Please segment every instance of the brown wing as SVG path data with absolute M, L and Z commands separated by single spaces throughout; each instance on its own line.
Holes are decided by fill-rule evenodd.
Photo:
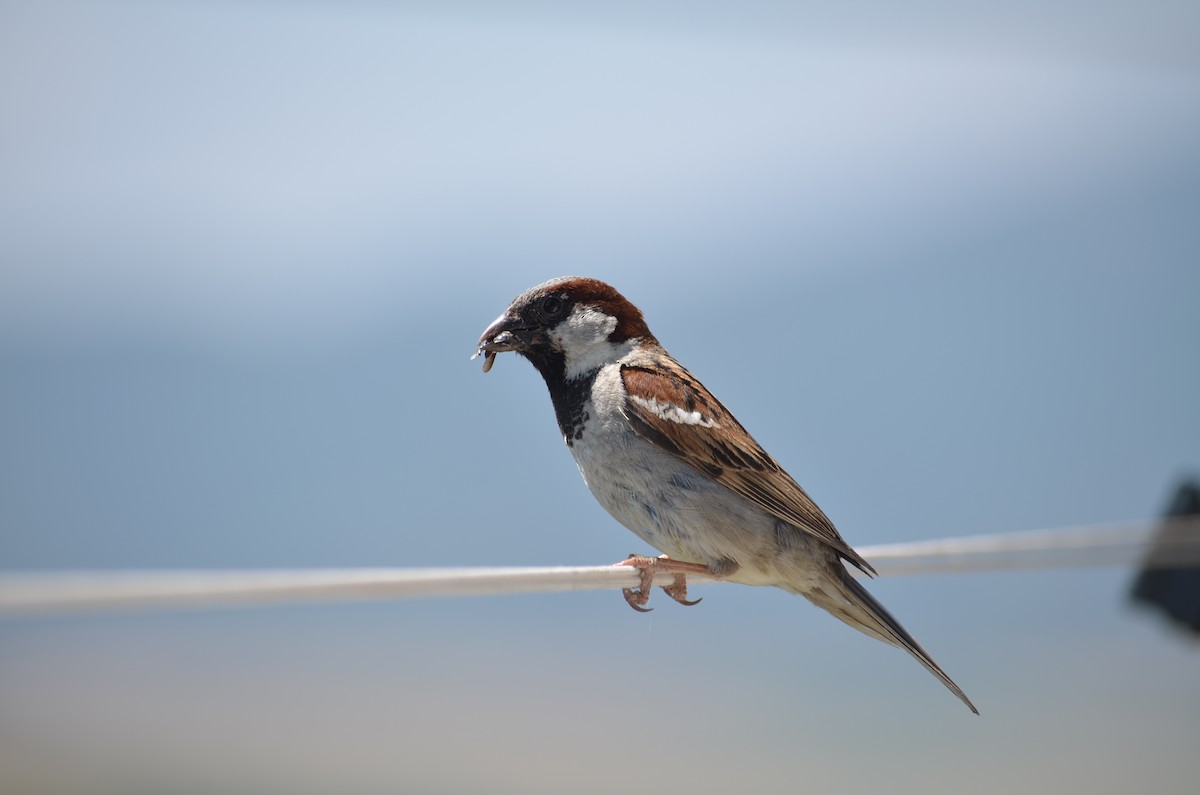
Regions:
M 759 506 L 770 514 L 829 545 L 851 564 L 868 574 L 875 574 L 874 569 L 844 541 L 832 523 L 802 488 L 744 429 L 720 402 L 696 379 L 681 366 L 669 374 L 627 364 L 620 370 L 627 395 L 624 412 L 638 435 L 669 452 L 732 491 Z

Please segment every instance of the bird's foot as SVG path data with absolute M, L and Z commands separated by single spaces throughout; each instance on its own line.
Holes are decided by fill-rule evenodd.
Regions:
M 702 599 L 691 600 L 687 599 L 687 590 L 686 575 L 682 574 L 676 574 L 674 583 L 669 586 L 663 586 L 662 588 L 667 595 L 677 602 L 685 606 L 693 606 L 699 603 Z
M 614 565 L 629 565 L 638 568 L 640 579 L 639 587 L 635 589 L 627 588 L 623 589 L 622 593 L 630 607 L 639 612 L 649 612 L 653 609 L 644 606 L 649 600 L 654 574 L 653 569 L 656 561 L 652 558 L 630 554 L 627 560 Z
M 655 573 L 673 574 L 674 580 L 670 586 L 663 586 L 664 592 L 677 602 L 686 606 L 693 606 L 702 600 L 687 600 L 687 588 L 686 577 L 687 573 L 712 575 L 711 570 L 706 565 L 673 560 L 664 554 L 656 558 L 631 554 L 627 559 L 614 565 L 631 566 L 638 569 L 640 574 L 640 583 L 637 589 L 623 589 L 622 593 L 630 606 L 640 612 L 648 612 L 653 609 L 643 606 L 648 602 Z

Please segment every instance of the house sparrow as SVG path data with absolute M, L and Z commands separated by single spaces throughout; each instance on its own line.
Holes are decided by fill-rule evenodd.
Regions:
M 591 278 L 567 277 L 545 282 L 522 293 L 482 335 L 475 355 L 485 354 L 484 372 L 490 369 L 498 352 L 514 351 L 530 361 L 546 382 L 561 432 L 592 494 L 615 519 L 666 556 L 660 559 L 638 558 L 630 562 L 644 571 L 641 589 L 625 591 L 627 600 L 638 610 L 647 602 L 653 570 L 675 573 L 675 584 L 664 590 L 686 605 L 686 573 L 695 572 L 748 585 L 772 585 L 803 596 L 863 633 L 907 650 L 975 713 L 976 707 L 918 643 L 848 571 L 843 561 L 872 576 L 872 566 L 849 546 L 811 498 L 692 374 L 671 356 L 652 335 L 639 310 L 609 285 Z

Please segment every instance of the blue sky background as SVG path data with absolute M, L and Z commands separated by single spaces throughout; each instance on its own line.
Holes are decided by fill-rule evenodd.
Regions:
M 807 488 L 855 545 L 1157 516 L 1179 477 L 1200 472 L 1200 51 L 1200 8 L 1190 3 L 1011 3 L 985 10 L 953 4 L 623 3 L 57 3 L 4 3 L 0 8 L 0 558 L 4 569 L 606 563 L 645 549 L 592 502 L 558 437 L 544 388 L 529 365 L 505 356 L 486 377 L 466 359 L 479 332 L 524 287 L 566 273 L 605 278 L 645 310 L 652 329 Z M 1191 792 L 1200 708 L 1196 645 L 1125 602 L 1129 569 L 884 579 L 871 586 L 981 707 L 975 720 L 918 665 L 782 592 L 706 586 L 703 606 L 635 615 L 614 592 L 0 623 L 0 788 L 15 792 L 201 791 L 602 792 L 632 781 L 659 792 L 896 788 L 921 791 Z

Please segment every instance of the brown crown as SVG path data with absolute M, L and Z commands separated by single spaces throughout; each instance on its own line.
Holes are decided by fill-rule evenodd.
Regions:
M 571 276 L 554 279 L 532 288 L 522 297 L 532 301 L 556 292 L 576 304 L 591 306 L 617 319 L 617 325 L 609 338 L 613 342 L 623 342 L 630 339 L 639 338 L 655 341 L 639 309 L 626 299 L 610 285 L 597 279 Z

